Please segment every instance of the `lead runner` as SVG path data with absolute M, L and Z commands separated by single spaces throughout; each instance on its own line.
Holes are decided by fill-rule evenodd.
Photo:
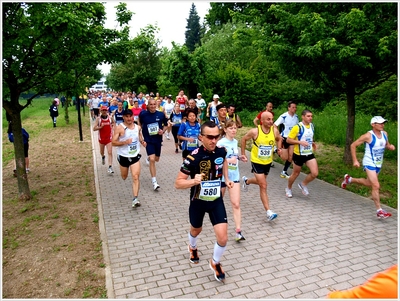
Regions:
M 201 232 L 205 213 L 208 213 L 211 222 L 213 226 L 217 241 L 214 246 L 213 258 L 209 260 L 209 265 L 214 274 L 215 279 L 220 282 L 225 280 L 225 275 L 220 260 L 226 248 L 228 237 L 227 232 L 228 228 L 226 211 L 221 193 L 221 183 L 222 175 L 224 176 L 226 185 L 229 189 L 233 188 L 234 183 L 228 178 L 228 165 L 226 159 L 227 152 L 225 148 L 216 146 L 216 144 L 220 136 L 218 127 L 214 122 L 208 121 L 201 126 L 199 140 L 203 143 L 200 147 L 191 152 L 184 161 L 175 182 L 175 188 L 180 189 L 184 189 L 191 188 L 190 195 L 189 216 L 191 227 L 188 235 L 189 241 L 190 262 L 196 264 L 200 261 L 197 250 L 197 242 L 198 236 Z

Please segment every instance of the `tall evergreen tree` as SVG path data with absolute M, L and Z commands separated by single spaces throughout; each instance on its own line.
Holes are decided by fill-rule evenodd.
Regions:
M 187 23 L 185 35 L 185 44 L 191 54 L 194 51 L 197 46 L 200 46 L 200 37 L 201 37 L 200 33 L 201 29 L 200 24 L 200 18 L 197 13 L 196 7 L 193 2 L 190 10 L 189 17 L 187 20 Z

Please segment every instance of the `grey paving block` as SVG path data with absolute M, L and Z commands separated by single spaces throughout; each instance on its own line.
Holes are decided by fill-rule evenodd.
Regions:
M 139 198 L 143 206 L 131 209 L 132 181 L 131 174 L 124 182 L 120 176 L 119 164 L 116 159 L 116 148 L 113 148 L 113 164 L 115 175 L 107 175 L 107 166 L 102 166 L 96 132 L 92 136 L 94 168 L 99 216 L 103 240 L 103 252 L 107 267 L 106 271 L 108 296 L 118 299 L 303 299 L 324 299 L 332 289 L 347 289 L 363 283 L 374 274 L 387 268 L 398 261 L 398 214 L 396 209 L 387 208 L 393 215 L 391 219 L 381 220 L 376 218 L 373 201 L 340 188 L 317 179 L 309 184 L 310 196 L 304 197 L 296 184 L 306 176 L 302 173 L 293 185 L 293 199 L 286 199 L 284 189 L 288 181 L 279 177 L 283 165 L 276 163 L 267 178 L 270 207 L 280 215 L 274 222 L 268 222 L 259 195 L 259 188 L 251 184 L 247 193 L 241 192 L 242 230 L 247 240 L 236 244 L 234 237 L 235 230 L 229 193 L 225 194 L 224 201 L 228 216 L 228 242 L 226 251 L 221 261 L 226 274 L 225 284 L 217 282 L 208 266 L 208 261 L 212 256 L 215 240 L 215 234 L 207 216 L 204 220 L 203 230 L 198 239 L 200 263 L 195 265 L 189 263 L 187 247 L 190 224 L 188 216 L 189 190 L 174 189 L 174 182 L 182 162 L 181 154 L 176 155 L 173 141 L 164 139 L 160 161 L 156 165 L 158 182 L 161 187 L 156 193 L 152 188 L 149 168 L 145 163 L 145 149 L 142 150 Z M 249 163 L 240 162 L 239 167 L 242 175 L 251 176 Z

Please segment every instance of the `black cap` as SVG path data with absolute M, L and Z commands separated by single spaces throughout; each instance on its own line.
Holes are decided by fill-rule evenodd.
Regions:
M 216 109 L 217 111 L 222 108 L 226 108 L 226 105 L 222 103 L 218 105 L 217 104 Z
M 172 98 L 172 95 L 168 95 L 167 98 Z
M 131 109 L 126 109 L 125 111 L 124 109 L 123 115 L 133 115 L 133 113 Z

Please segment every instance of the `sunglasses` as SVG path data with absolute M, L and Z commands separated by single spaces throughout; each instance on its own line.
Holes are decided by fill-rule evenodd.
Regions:
M 213 139 L 218 140 L 220 136 L 221 135 L 203 135 L 202 133 L 202 137 L 203 136 L 210 140 L 215 140 Z

